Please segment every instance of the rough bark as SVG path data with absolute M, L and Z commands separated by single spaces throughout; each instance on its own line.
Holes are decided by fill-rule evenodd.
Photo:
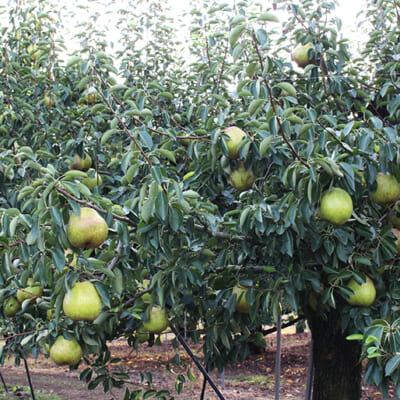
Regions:
M 321 314 L 315 313 L 310 313 L 307 318 L 313 339 L 314 368 L 313 391 L 313 400 L 360 400 L 361 396 L 361 389 L 362 367 L 360 361 L 361 345 L 356 341 L 350 341 L 346 340 L 347 334 L 342 331 L 339 312 L 336 309 L 326 314 L 325 317 Z

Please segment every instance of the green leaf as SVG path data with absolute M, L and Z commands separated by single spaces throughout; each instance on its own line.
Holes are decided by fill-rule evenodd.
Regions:
M 141 209 L 141 213 L 140 214 L 142 219 L 147 223 L 148 223 L 150 219 L 153 214 L 154 204 L 155 203 L 153 198 L 148 198 L 144 203 Z
M 155 204 L 155 211 L 162 221 L 166 221 L 168 217 L 168 202 L 167 197 L 164 191 L 160 191 L 156 199 Z
M 267 12 L 262 14 L 261 14 L 259 18 L 258 17 L 259 21 L 277 22 L 279 22 L 279 18 L 274 14 Z
M 174 153 L 172 151 L 161 148 L 157 149 L 156 150 L 156 151 L 167 158 L 175 164 L 176 164 L 176 159 Z
M 388 361 L 385 366 L 385 376 L 389 376 L 397 369 L 400 364 L 400 354 L 397 354 Z
M 364 336 L 361 334 L 353 334 L 348 336 L 345 338 L 348 340 L 363 340 Z
M 254 99 L 250 104 L 248 110 L 250 116 L 254 115 L 264 103 L 266 101 L 263 99 Z
M 295 88 L 291 83 L 287 82 L 281 82 L 276 85 L 276 86 L 280 88 L 284 91 L 288 93 L 290 96 L 295 97 L 297 96 L 297 92 Z
M 232 47 L 233 47 L 241 36 L 245 31 L 246 29 L 246 25 L 242 24 L 243 25 L 239 25 L 232 29 L 229 36 L 229 42 L 231 46 Z

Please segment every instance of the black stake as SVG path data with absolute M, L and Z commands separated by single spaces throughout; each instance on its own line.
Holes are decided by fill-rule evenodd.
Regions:
M 205 393 L 207 381 L 205 377 L 203 377 L 203 381 L 202 390 L 200 398 L 200 400 L 204 400 Z
M 32 398 L 32 400 L 35 400 L 35 396 L 33 388 L 29 371 L 28 364 L 25 358 L 23 358 L 25 366 L 27 376 Z
M 4 379 L 2 373 L 1 375 L 1 370 L 0 372 L 0 378 L 4 387 L 6 393 L 7 391 L 8 393 L 8 389 L 7 387 Z
M 170 327 L 173 332 L 185 350 L 194 362 L 198 368 L 215 392 L 219 398 L 221 400 L 225 400 L 224 396 L 222 394 L 217 387 L 209 375 L 206 370 L 197 359 L 194 355 L 185 341 L 174 326 L 170 324 Z

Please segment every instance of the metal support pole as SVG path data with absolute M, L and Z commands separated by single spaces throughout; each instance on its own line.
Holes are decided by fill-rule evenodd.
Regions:
M 31 392 L 32 400 L 35 400 L 35 396 L 29 371 L 28 364 L 25 358 L 23 358 L 25 366 L 25 368 L 27 376 L 30 389 Z
M 282 321 L 282 317 L 280 308 L 281 306 L 280 301 L 281 297 L 280 295 L 279 302 L 279 310 L 277 318 L 277 342 L 276 349 L 275 370 L 275 400 L 279 400 L 280 383 L 281 363 L 281 341 L 282 327 L 281 325 Z
M 170 327 L 173 332 L 179 341 L 198 368 L 215 392 L 220 400 L 225 400 L 224 396 L 222 394 L 217 387 L 214 382 L 209 375 L 206 370 L 196 358 L 183 338 L 177 330 L 173 325 L 170 325 Z
M 5 392 L 8 392 L 8 388 L 7 387 L 4 379 L 2 373 L 1 375 L 1 370 L 0 373 L 0 378 L 4 387 Z

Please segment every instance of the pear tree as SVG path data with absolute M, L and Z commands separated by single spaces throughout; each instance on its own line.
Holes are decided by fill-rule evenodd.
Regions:
M 12 353 L 17 364 L 28 355 L 48 354 L 58 365 L 82 366 L 80 377 L 92 388 L 102 384 L 105 391 L 124 384 L 125 371 L 115 372 L 107 342 L 124 337 L 133 348 L 140 342 L 160 343 L 160 332 L 189 326 L 188 336 L 201 344 L 207 370 L 222 370 L 229 362 L 242 361 L 250 354 L 252 333 L 260 326 L 276 324 L 283 305 L 306 320 L 312 333 L 314 350 L 313 400 L 360 399 L 363 365 L 366 379 L 386 392 L 391 381 L 400 388 L 397 349 L 400 344 L 398 250 L 392 220 L 398 204 L 400 172 L 398 70 L 399 43 L 396 7 L 391 1 L 369 2 L 363 20 L 371 32 L 359 58 L 342 35 L 334 7 L 336 1 L 276 1 L 275 10 L 267 4 L 200 2 L 181 21 L 188 29 L 188 44 L 180 40 L 175 19 L 168 17 L 166 1 L 150 2 L 145 14 L 137 3 L 116 12 L 120 34 L 119 49 L 109 44 L 94 15 L 78 28 L 81 48 L 69 50 L 61 37 L 57 3 L 26 1 L 27 7 L 8 1 L 12 13 L 1 11 L 3 17 L 13 20 L 0 31 L 3 47 L 0 57 L 0 186 L 0 303 L 4 307 L 0 333 L 9 338 L 0 355 L 0 362 Z M 166 396 L 164 387 L 153 390 L 126 391 L 125 399 Z M 307 42 L 306 61 L 304 50 L 299 65 L 290 55 Z M 33 60 L 27 49 L 33 42 L 41 53 Z M 98 173 L 95 188 L 85 184 Z M 19 304 L 18 292 L 31 294 Z M 175 387 L 183 392 L 180 376 Z

